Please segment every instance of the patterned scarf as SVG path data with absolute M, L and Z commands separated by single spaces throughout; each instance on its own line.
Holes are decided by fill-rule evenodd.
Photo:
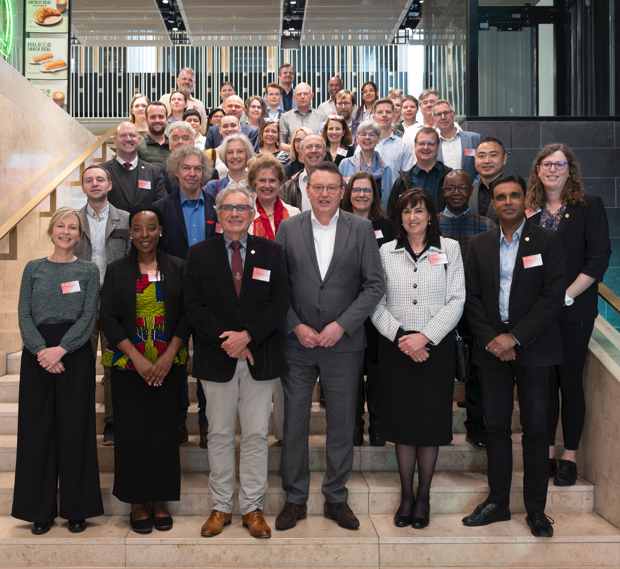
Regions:
M 275 235 L 270 222 L 269 217 L 258 200 L 256 200 L 257 213 L 258 212 L 260 216 L 253 221 L 253 235 L 275 241 Z M 287 219 L 289 216 L 289 212 L 284 206 L 280 198 L 277 196 L 274 208 L 274 217 L 275 233 L 277 233 L 279 226 L 283 219 Z
M 382 178 L 385 168 L 385 164 L 376 150 L 375 155 L 372 164 L 370 168 L 367 167 L 364 159 L 361 153 L 355 155 L 354 162 L 354 167 L 356 172 L 361 171 L 366 171 L 371 173 L 375 180 L 379 180 Z

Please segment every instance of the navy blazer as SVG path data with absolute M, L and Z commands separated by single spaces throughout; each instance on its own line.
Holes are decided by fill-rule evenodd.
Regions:
M 213 148 L 217 148 L 221 145 L 223 138 L 219 130 L 219 126 L 216 125 L 209 128 L 206 138 L 205 145 L 205 150 Z M 255 153 L 259 153 L 258 140 L 258 130 L 246 124 L 241 124 L 241 133 L 247 136 L 252 144 L 253 144 Z
M 166 253 L 184 260 L 186 259 L 189 246 L 187 232 L 179 194 L 180 190 L 177 191 L 163 199 L 156 202 L 152 205 L 160 209 L 164 218 L 164 223 L 162 235 L 163 243 Z M 214 197 L 206 192 L 203 187 L 202 193 L 205 210 L 205 239 L 209 239 L 215 235 L 215 227 L 217 220 Z
M 470 176 L 473 184 L 479 176 L 475 166 L 475 151 L 481 140 L 481 135 L 475 132 L 461 131 L 460 134 L 461 144 L 463 156 L 462 157 L 461 168 L 467 172 Z M 440 143 L 439 154 L 438 152 L 437 161 L 443 162 L 442 148 Z M 473 149 L 474 152 L 470 157 L 465 154 L 465 149 Z

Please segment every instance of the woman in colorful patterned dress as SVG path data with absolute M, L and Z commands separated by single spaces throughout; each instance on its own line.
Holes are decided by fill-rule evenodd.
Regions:
M 102 292 L 100 321 L 109 343 L 101 361 L 112 368 L 111 382 L 115 415 L 115 477 L 113 494 L 120 500 L 131 504 L 130 524 L 136 533 L 150 533 L 154 525 L 157 530 L 170 530 L 173 522 L 166 508 L 166 502 L 180 500 L 180 464 L 177 420 L 188 354 L 186 346 L 192 328 L 185 314 L 183 299 L 183 260 L 165 254 L 161 239 L 163 220 L 161 212 L 154 206 L 142 205 L 133 209 L 129 218 L 132 245 L 129 255 L 108 266 Z M 152 519 L 147 510 L 147 503 L 152 503 Z

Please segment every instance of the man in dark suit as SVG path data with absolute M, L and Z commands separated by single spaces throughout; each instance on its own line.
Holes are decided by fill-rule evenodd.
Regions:
M 246 124 L 241 124 L 241 117 L 243 113 L 243 100 L 235 94 L 226 99 L 223 105 L 223 109 L 226 115 L 232 115 L 236 116 L 240 124 L 240 132 L 249 138 L 257 154 L 259 152 L 258 141 L 258 130 Z M 206 138 L 205 146 L 205 150 L 213 148 L 217 148 L 221 145 L 223 138 L 218 124 L 209 128 Z
M 563 305 L 566 288 L 565 258 L 560 236 L 555 232 L 527 222 L 525 218 L 525 183 L 519 175 L 509 175 L 498 178 L 492 186 L 493 205 L 501 225 L 471 238 L 465 263 L 467 295 L 465 313 L 474 335 L 472 362 L 477 365 L 483 393 L 490 493 L 486 501 L 479 505 L 472 514 L 462 520 L 466 526 L 479 526 L 510 519 L 509 500 L 512 472 L 511 420 L 514 402 L 514 386 L 516 380 L 521 418 L 524 471 L 524 503 L 528 514 L 526 520 L 534 537 L 552 537 L 553 529 L 545 511 L 549 469 L 547 427 L 548 380 L 551 367 L 562 362 L 561 338 L 557 318 Z
M 117 157 L 101 164 L 110 174 L 112 187 L 107 199 L 115 208 L 130 212 L 134 206 L 144 204 L 151 204 L 167 195 L 160 168 L 139 159 L 137 153 L 140 142 L 140 135 L 135 125 L 129 122 L 123 122 L 119 126 L 113 140 L 117 148 Z
M 308 438 L 313 391 L 319 374 L 325 399 L 327 419 L 327 467 L 322 488 L 326 501 L 324 508 L 325 517 L 335 520 L 342 528 L 357 529 L 360 523 L 347 504 L 348 492 L 346 484 L 351 474 L 353 459 L 353 435 L 355 425 L 357 390 L 366 344 L 364 322 L 384 295 L 384 274 L 372 224 L 367 220 L 339 209 L 344 192 L 343 178 L 334 162 L 322 162 L 312 170 L 306 190 L 312 208 L 282 222 L 275 240 L 284 248 L 289 278 L 291 306 L 285 319 L 280 325 L 285 337 L 285 348 L 290 371 L 281 377 L 285 398 L 284 434 L 281 461 L 282 484 L 287 494 L 285 506 L 276 520 L 276 529 L 284 530 L 294 527 L 297 521 L 305 517 L 310 481 L 308 457 Z
M 288 280 L 282 247 L 268 240 L 249 235 L 248 230 L 255 214 L 255 199 L 251 191 L 232 182 L 216 197 L 218 217 L 223 233 L 189 248 L 185 272 L 185 307 L 197 332 L 192 373 L 201 380 L 207 396 L 207 413 L 210 423 L 208 441 L 210 472 L 209 483 L 213 498 L 213 511 L 201 530 L 204 537 L 216 536 L 231 522 L 235 484 L 235 430 L 238 408 L 242 427 L 240 453 L 240 478 L 239 505 L 244 525 L 253 537 L 270 538 L 271 532 L 263 517 L 261 500 L 267 488 L 268 435 L 274 380 L 288 371 L 279 327 L 289 308 Z
M 188 248 L 215 235 L 216 217 L 214 197 L 201 190 L 210 178 L 213 168 L 211 163 L 203 152 L 191 145 L 176 146 L 168 161 L 171 168 L 169 173 L 174 185 L 181 189 L 152 204 L 160 209 L 164 218 L 162 237 L 165 249 L 168 254 L 186 260 Z M 197 381 L 198 417 L 200 436 L 199 447 L 208 448 L 208 420 L 206 414 L 206 400 L 201 383 Z M 186 422 L 188 409 L 190 404 L 188 392 L 188 374 L 186 374 L 179 415 L 179 445 L 188 442 L 189 438 Z M 195 347 L 196 336 L 193 333 Z
M 472 212 L 476 215 L 484 216 L 496 223 L 498 222 L 497 216 L 492 205 L 492 197 L 490 188 L 493 182 L 502 175 L 503 168 L 506 164 L 508 155 L 502 142 L 496 138 L 488 137 L 481 141 L 476 149 L 475 160 L 475 167 L 479 177 L 477 181 L 473 184 L 473 189 L 469 202 Z

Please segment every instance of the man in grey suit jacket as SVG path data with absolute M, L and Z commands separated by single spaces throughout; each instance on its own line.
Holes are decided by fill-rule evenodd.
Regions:
M 287 492 L 286 504 L 276 520 L 276 530 L 294 528 L 297 520 L 305 518 L 310 480 L 308 449 L 309 424 L 313 391 L 319 374 L 325 398 L 328 429 L 326 454 L 327 466 L 322 488 L 325 499 L 325 516 L 350 529 L 359 528 L 359 522 L 347 504 L 348 493 L 346 485 L 352 470 L 354 429 L 357 388 L 366 342 L 364 322 L 384 295 L 384 275 L 373 229 L 369 221 L 338 209 L 344 193 L 343 178 L 333 162 L 323 162 L 313 169 L 306 190 L 312 209 L 283 221 L 275 240 L 284 248 L 288 271 L 291 306 L 280 328 L 285 337 L 284 345 L 290 371 L 281 378 L 285 399 L 284 435 L 281 459 L 282 488 Z
M 469 203 L 473 214 L 482 216 L 492 220 L 495 224 L 499 223 L 497 215 L 494 209 L 490 187 L 494 181 L 503 175 L 503 168 L 506 164 L 508 155 L 502 142 L 494 137 L 487 137 L 481 141 L 476 150 L 475 161 L 476 170 L 479 175 L 479 179 L 473 184 L 473 188 Z
M 82 175 L 82 189 L 88 200 L 86 205 L 79 212 L 83 220 L 84 234 L 74 249 L 74 254 L 81 259 L 93 262 L 98 266 L 100 273 L 100 284 L 102 285 L 108 264 L 125 256 L 129 251 L 131 244 L 129 237 L 129 214 L 116 208 L 108 202 L 108 195 L 112 187 L 109 172 L 100 165 L 91 165 L 85 169 Z M 104 437 L 103 444 L 107 446 L 114 444 L 113 413 L 109 368 L 104 366 L 104 377 L 102 382 L 104 389 Z M 96 324 L 90 339 L 96 358 L 99 339 L 101 340 L 101 352 L 105 350 L 107 341 L 99 326 L 99 309 Z

